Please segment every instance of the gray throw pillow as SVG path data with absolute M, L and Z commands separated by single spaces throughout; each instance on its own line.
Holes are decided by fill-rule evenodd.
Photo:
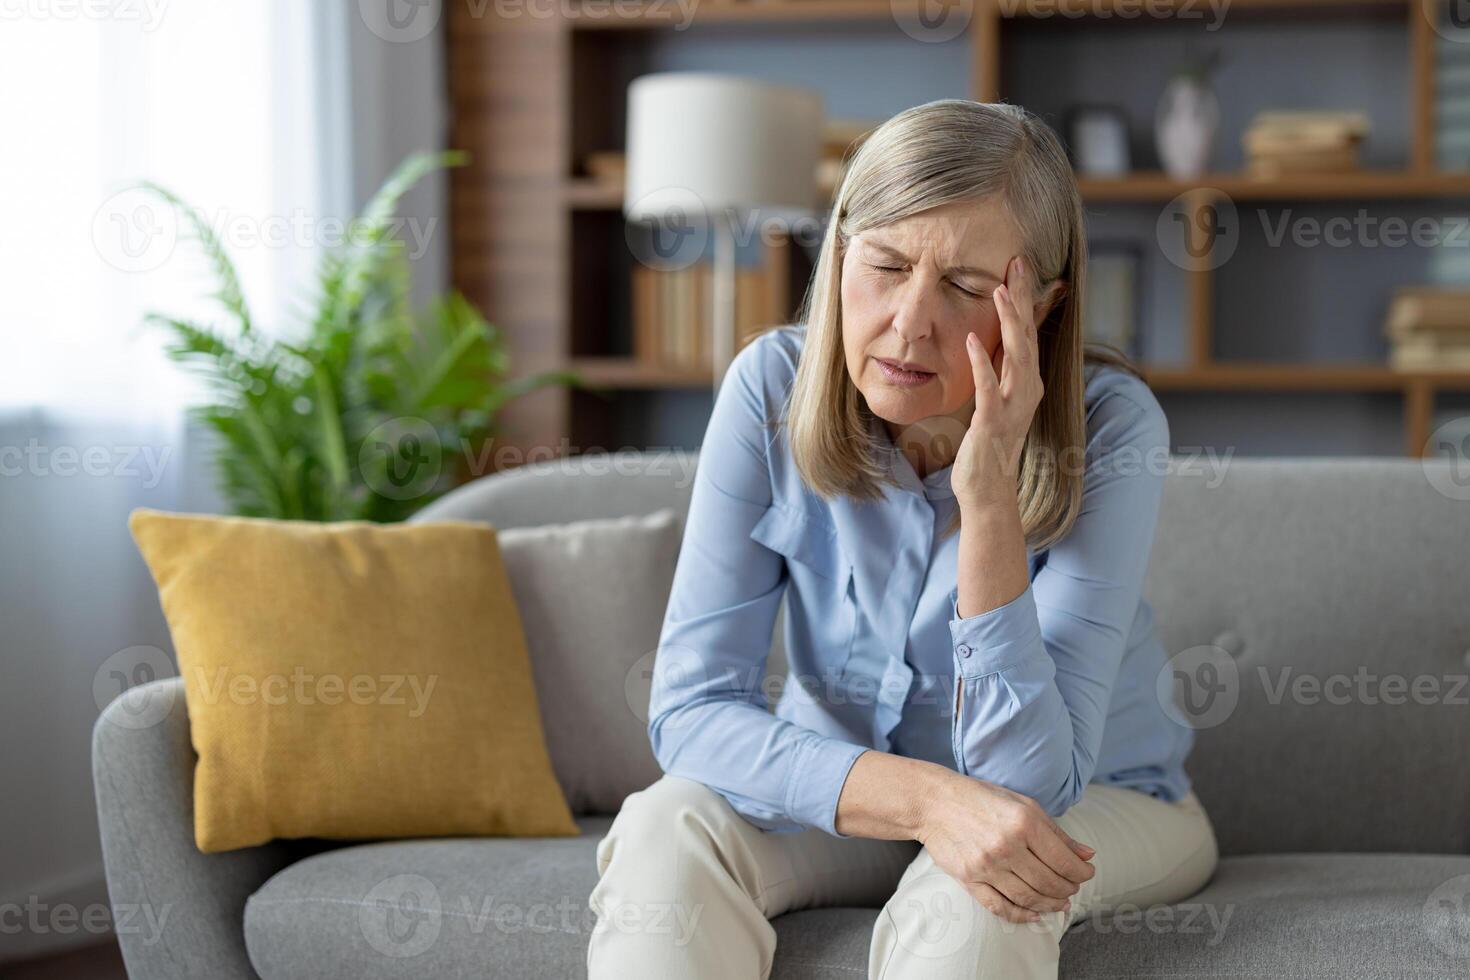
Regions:
M 669 597 L 682 531 L 678 514 L 666 509 L 647 516 L 589 520 L 557 525 L 501 530 L 497 536 L 525 632 L 549 753 L 558 780 L 574 813 L 617 813 L 625 797 L 654 783 L 661 775 L 645 730 L 654 656 Z

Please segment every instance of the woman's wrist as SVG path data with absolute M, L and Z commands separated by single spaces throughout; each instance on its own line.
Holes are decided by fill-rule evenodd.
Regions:
M 934 763 L 870 749 L 859 756 L 850 769 L 839 798 L 835 827 L 839 833 L 851 836 L 891 840 L 921 840 L 933 820 L 932 805 L 947 777 L 956 775 L 953 771 Z

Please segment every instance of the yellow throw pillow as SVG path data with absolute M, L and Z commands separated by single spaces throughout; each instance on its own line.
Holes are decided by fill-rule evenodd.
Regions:
M 196 844 L 204 853 L 253 846 L 275 838 L 359 839 L 456 835 L 559 836 L 579 833 L 551 767 L 521 623 L 492 527 L 467 521 L 385 526 L 362 522 L 330 524 L 169 514 L 137 509 L 128 524 L 157 584 L 181 669 L 197 761 L 194 788 Z

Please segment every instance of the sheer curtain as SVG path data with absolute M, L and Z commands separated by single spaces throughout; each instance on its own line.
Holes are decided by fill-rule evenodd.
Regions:
M 4 225 L 0 233 L 0 615 L 5 683 L 0 684 L 0 778 L 8 801 L 0 812 L 0 903 L 85 906 L 103 900 L 89 761 L 89 731 L 100 707 L 119 691 L 116 677 L 172 673 L 167 635 L 151 584 L 126 531 L 126 514 L 136 506 L 205 511 L 216 507 L 207 470 L 183 417 L 193 383 L 161 355 L 163 336 L 140 325 L 148 310 L 223 322 L 207 297 L 213 283 L 192 242 L 180 235 L 171 211 L 130 186 L 145 178 L 169 188 L 204 211 L 234 257 L 257 323 L 265 330 L 286 330 L 292 308 L 307 298 L 317 255 L 338 222 L 351 214 L 349 5 L 279 0 L 169 0 L 151 3 L 20 5 L 0 25 L 0 195 Z M 88 937 L 22 934 L 6 941 L 19 954 Z

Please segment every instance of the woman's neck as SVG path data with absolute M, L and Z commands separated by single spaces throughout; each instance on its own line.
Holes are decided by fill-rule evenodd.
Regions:
M 928 417 L 905 425 L 884 421 L 885 428 L 894 444 L 904 455 L 917 475 L 921 479 L 952 464 L 974 412 L 973 398 L 954 413 Z

